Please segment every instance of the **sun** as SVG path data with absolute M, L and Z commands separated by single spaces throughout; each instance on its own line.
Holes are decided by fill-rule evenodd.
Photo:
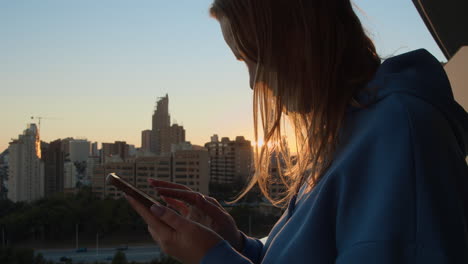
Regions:
M 259 139 L 257 143 L 257 141 L 253 141 L 251 145 L 253 146 L 251 147 L 256 147 L 261 148 L 264 144 L 264 143 L 263 139 Z

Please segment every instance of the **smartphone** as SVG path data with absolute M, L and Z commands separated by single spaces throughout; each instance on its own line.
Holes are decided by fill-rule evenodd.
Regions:
M 141 190 L 137 189 L 136 187 L 121 178 L 114 173 L 110 173 L 106 178 L 106 184 L 115 186 L 118 189 L 122 191 L 126 194 L 137 200 L 148 208 L 150 208 L 153 204 L 158 203 L 165 204 L 163 200 L 162 199 L 158 199 L 149 195 Z

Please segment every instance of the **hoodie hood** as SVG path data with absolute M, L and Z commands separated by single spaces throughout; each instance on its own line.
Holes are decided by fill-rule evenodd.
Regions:
M 374 78 L 368 85 L 368 90 L 373 90 L 377 89 L 377 101 L 389 95 L 396 93 L 405 93 L 419 98 L 431 104 L 442 113 L 449 122 L 459 144 L 462 153 L 466 156 L 468 152 L 468 113 L 455 101 L 449 80 L 446 73 L 441 64 L 436 58 L 427 51 L 423 49 L 413 51 L 390 58 L 384 61 L 379 68 Z M 358 96 L 358 101 L 366 103 L 375 98 L 375 93 L 373 97 L 368 93 L 364 96 Z

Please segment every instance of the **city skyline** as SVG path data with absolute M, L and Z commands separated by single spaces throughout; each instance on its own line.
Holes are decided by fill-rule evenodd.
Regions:
M 151 129 L 151 116 L 156 98 L 169 92 L 171 98 L 170 115 L 178 118 L 170 122 L 181 124 L 188 131 L 187 140 L 198 146 L 208 142 L 211 135 L 216 134 L 233 138 L 240 134 L 253 141 L 252 94 L 248 84 L 248 75 L 244 65 L 236 61 L 224 42 L 217 22 L 208 16 L 208 8 L 212 0 L 167 2 L 142 1 L 137 4 L 120 1 L 107 2 L 84 1 L 63 3 L 59 1 L 48 0 L 39 2 L 29 1 L 0 2 L 0 23 L 10 26 L 0 28 L 2 61 L 0 65 L 0 121 L 2 125 L 0 136 L 0 152 L 8 148 L 8 143 L 32 121 L 30 116 L 41 116 L 55 119 L 41 121 L 41 138 L 47 142 L 66 137 L 85 138 L 93 142 L 106 142 L 123 141 L 140 147 L 141 131 Z M 360 0 L 355 3 L 364 11 L 359 13 L 365 26 L 376 43 L 380 55 L 384 58 L 418 48 L 426 48 L 441 61 L 445 59 L 427 30 L 411 1 L 393 1 L 374 3 Z M 399 17 L 398 22 L 393 18 L 396 12 Z

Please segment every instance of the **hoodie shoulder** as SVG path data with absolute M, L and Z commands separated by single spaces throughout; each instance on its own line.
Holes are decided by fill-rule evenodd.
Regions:
M 387 97 L 401 94 L 401 98 L 407 98 L 404 102 L 408 103 L 410 108 L 412 103 L 430 105 L 441 114 L 457 139 L 457 143 L 466 157 L 468 150 L 468 114 L 454 99 L 449 80 L 441 63 L 426 50 L 420 49 L 390 58 L 386 60 L 382 63 L 373 79 L 367 86 L 368 90 L 376 90 L 376 97 L 364 96 L 362 92 L 357 97 L 359 101 L 369 105 L 373 105 L 378 104 Z M 418 111 L 416 108 L 412 111 Z

